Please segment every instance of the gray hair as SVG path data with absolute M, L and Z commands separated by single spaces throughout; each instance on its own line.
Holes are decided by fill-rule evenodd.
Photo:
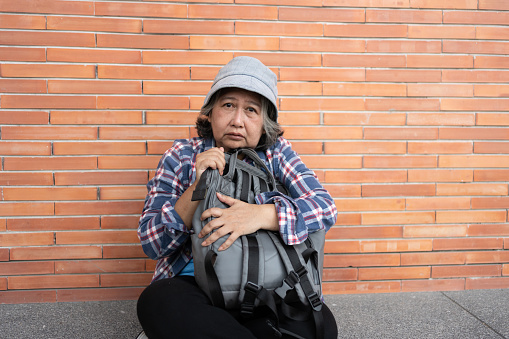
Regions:
M 278 138 L 283 135 L 283 131 L 279 123 L 275 120 L 277 116 L 277 110 L 269 100 L 260 94 L 261 102 L 261 112 L 263 119 L 263 127 L 264 133 L 261 137 L 256 148 L 261 150 L 265 150 L 275 144 Z M 214 93 L 214 94 L 205 106 L 203 106 L 197 119 L 196 124 L 196 128 L 199 136 L 205 138 L 213 138 L 212 126 L 206 117 L 210 116 L 213 108 L 217 101 L 225 90 L 226 89 L 221 89 Z

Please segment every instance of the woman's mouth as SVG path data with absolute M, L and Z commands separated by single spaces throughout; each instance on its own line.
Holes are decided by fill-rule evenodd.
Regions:
M 244 139 L 244 136 L 242 134 L 234 133 L 229 133 L 225 134 L 231 139 L 236 140 L 240 140 Z

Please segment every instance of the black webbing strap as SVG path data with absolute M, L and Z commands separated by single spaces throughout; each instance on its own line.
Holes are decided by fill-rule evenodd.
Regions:
M 195 201 L 202 200 L 205 198 L 207 187 L 207 183 L 206 183 L 208 175 L 209 175 L 209 169 L 207 169 L 202 175 L 199 180 L 195 189 L 193 192 L 191 201 Z
M 210 297 L 213 305 L 217 307 L 225 308 L 225 304 L 224 299 L 219 281 L 213 265 L 213 261 L 217 255 L 213 250 L 209 250 L 206 255 L 204 259 L 205 270 L 210 293 Z
M 259 248 L 258 241 L 256 237 L 256 233 L 245 235 L 248 245 L 248 259 L 247 282 L 244 287 L 245 293 L 240 309 L 242 317 L 250 317 L 254 314 L 255 301 L 260 291 L 260 288 L 258 280 L 259 264 Z
M 242 175 L 242 184 L 240 196 L 240 200 L 244 202 L 250 202 L 248 201 L 249 197 L 249 193 L 251 184 L 251 178 L 249 174 L 245 171 L 241 171 Z

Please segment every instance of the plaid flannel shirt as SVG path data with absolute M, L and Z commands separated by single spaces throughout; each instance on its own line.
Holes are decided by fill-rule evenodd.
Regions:
M 139 222 L 138 235 L 144 251 L 148 257 L 158 261 L 153 280 L 176 276 L 192 258 L 190 236 L 191 232 L 173 208 L 179 198 L 196 179 L 195 163 L 197 154 L 214 147 L 213 139 L 193 138 L 189 140 L 176 140 L 171 148 L 166 151 L 159 163 L 155 176 L 147 184 L 148 193 L 145 200 L 145 205 Z M 320 229 L 328 230 L 336 222 L 337 212 L 335 204 L 331 196 L 322 186 L 313 172 L 307 168 L 285 138 L 280 137 L 274 145 L 265 151 L 257 151 L 277 180 L 287 187 L 290 197 L 277 192 L 260 193 L 256 198 L 256 204 L 275 204 L 279 221 L 280 234 L 285 243 L 292 245 L 303 242 L 307 237 L 308 233 Z

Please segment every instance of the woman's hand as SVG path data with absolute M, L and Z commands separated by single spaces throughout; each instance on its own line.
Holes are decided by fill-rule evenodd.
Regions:
M 271 204 L 263 205 L 249 204 L 233 198 L 217 193 L 217 199 L 231 207 L 226 209 L 216 208 L 210 208 L 202 213 L 201 221 L 211 217 L 215 218 L 205 225 L 198 235 L 201 239 L 214 230 L 215 230 L 202 244 L 202 246 L 208 246 L 225 235 L 230 234 L 226 241 L 219 247 L 220 252 L 230 247 L 237 238 L 243 235 L 253 233 L 260 229 L 271 230 L 279 230 L 278 220 L 275 206 Z
M 209 168 L 214 169 L 218 169 L 221 176 L 225 167 L 226 163 L 224 152 L 224 147 L 215 147 L 204 152 L 200 153 L 196 156 L 196 161 L 195 165 L 196 173 L 196 178 L 195 183 L 197 183 L 206 169 Z

